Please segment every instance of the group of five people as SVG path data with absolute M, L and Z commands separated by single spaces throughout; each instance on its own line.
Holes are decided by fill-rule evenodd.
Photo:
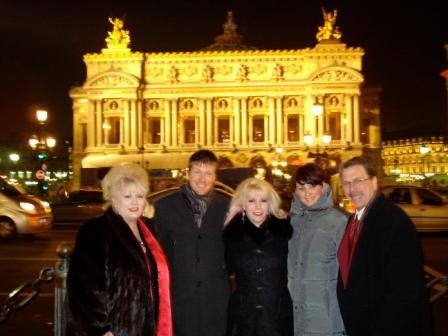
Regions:
M 103 215 L 85 222 L 78 233 L 67 279 L 68 314 L 67 335 L 241 336 L 376 335 L 428 335 L 430 327 L 421 253 L 415 231 L 409 218 L 397 207 L 378 192 L 378 179 L 369 161 L 362 157 L 355 157 L 343 163 L 340 172 L 341 182 L 345 193 L 355 205 L 356 213 L 350 217 L 333 207 L 332 193 L 321 168 L 312 162 L 298 168 L 295 177 L 295 189 L 289 215 L 280 208 L 281 200 L 270 183 L 256 178 L 248 178 L 239 184 L 231 200 L 213 191 L 217 176 L 218 160 L 212 151 L 200 150 L 192 155 L 189 162 L 188 180 L 179 191 L 159 200 L 153 205 L 147 203 L 146 197 L 149 189 L 148 176 L 140 166 L 129 164 L 114 166 L 102 180 L 104 198 L 111 203 Z

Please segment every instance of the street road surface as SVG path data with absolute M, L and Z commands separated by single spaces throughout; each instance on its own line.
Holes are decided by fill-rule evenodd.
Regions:
M 78 226 L 60 226 L 56 225 L 52 232 L 41 234 L 34 237 L 22 237 L 10 242 L 0 242 L 0 305 L 4 301 L 9 292 L 23 282 L 36 279 L 40 270 L 45 267 L 52 266 L 57 262 L 56 248 L 62 242 L 74 242 Z M 42 291 L 36 299 L 22 310 L 11 314 L 10 319 L 0 326 L 0 336 L 19 335 L 48 336 L 53 335 L 54 283 L 42 284 Z M 448 233 L 440 234 L 425 234 L 420 236 L 425 256 L 425 263 L 429 266 L 444 274 L 448 274 Z M 446 318 L 448 314 L 448 298 L 442 298 L 433 305 L 433 313 L 435 321 L 436 336 L 448 336 L 448 324 Z

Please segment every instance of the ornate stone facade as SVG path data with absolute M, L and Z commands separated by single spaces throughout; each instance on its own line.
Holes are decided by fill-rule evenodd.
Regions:
M 364 51 L 360 48 L 350 48 L 336 39 L 322 39 L 312 48 L 297 50 L 257 50 L 242 44 L 242 37 L 238 34 L 230 12 L 223 33 L 212 46 L 196 52 L 152 53 L 133 52 L 126 46 L 103 49 L 101 53 L 84 55 L 88 75 L 83 85 L 72 89 L 69 94 L 73 100 L 74 136 L 73 166 L 74 170 L 74 185 L 79 187 L 82 168 L 107 167 L 122 161 L 139 162 L 147 168 L 185 168 L 190 154 L 199 148 L 207 148 L 216 152 L 218 156 L 235 167 L 247 167 L 260 162 L 254 158 L 261 158 L 267 166 L 280 155 L 274 149 L 280 147 L 284 149 L 282 156 L 289 162 L 308 162 L 310 151 L 317 152 L 325 147 L 327 152 L 339 160 L 361 153 L 362 147 L 380 148 L 378 105 L 362 111 L 362 58 Z M 312 107 L 317 102 L 323 103 L 323 115 L 313 116 Z M 326 134 L 331 135 L 331 142 L 325 145 L 321 138 Z M 313 136 L 311 145 L 304 144 L 304 135 Z

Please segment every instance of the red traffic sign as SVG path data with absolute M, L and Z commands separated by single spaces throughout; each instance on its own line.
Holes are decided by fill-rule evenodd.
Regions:
M 45 178 L 45 174 L 44 170 L 37 170 L 35 174 L 36 178 L 39 179 L 43 179 Z

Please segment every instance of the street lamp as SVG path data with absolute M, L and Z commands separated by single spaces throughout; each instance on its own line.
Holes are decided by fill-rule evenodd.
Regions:
M 9 153 L 9 158 L 13 163 L 17 163 L 20 159 L 20 155 L 16 153 L 11 153 L 10 155 Z
M 39 123 L 44 124 L 46 121 L 48 117 L 48 112 L 45 110 L 37 110 L 36 113 L 36 117 L 39 122 Z
M 41 131 L 39 135 L 34 134 L 29 138 L 28 142 L 30 146 L 33 150 L 38 149 L 44 150 L 48 148 L 50 150 L 56 146 L 56 140 L 54 137 L 50 136 L 45 137 Z M 39 122 L 40 125 L 45 125 L 46 122 L 48 118 L 48 112 L 45 110 L 37 110 L 36 113 L 36 118 Z
M 308 130 L 304 136 L 304 143 L 308 146 L 306 147 L 310 147 L 312 145 L 313 141 L 314 140 L 313 135 L 312 136 Z
M 36 169 L 36 177 L 38 180 L 38 191 L 40 196 L 45 197 L 48 195 L 48 186 L 47 182 L 46 173 L 48 166 L 45 161 L 47 157 L 46 150 L 52 150 L 56 145 L 56 139 L 52 136 L 44 136 L 43 128 L 48 118 L 48 112 L 45 110 L 36 110 L 36 118 L 40 125 L 38 135 L 34 134 L 29 138 L 28 143 L 33 150 L 38 150 L 37 158 L 39 159 L 39 165 Z

